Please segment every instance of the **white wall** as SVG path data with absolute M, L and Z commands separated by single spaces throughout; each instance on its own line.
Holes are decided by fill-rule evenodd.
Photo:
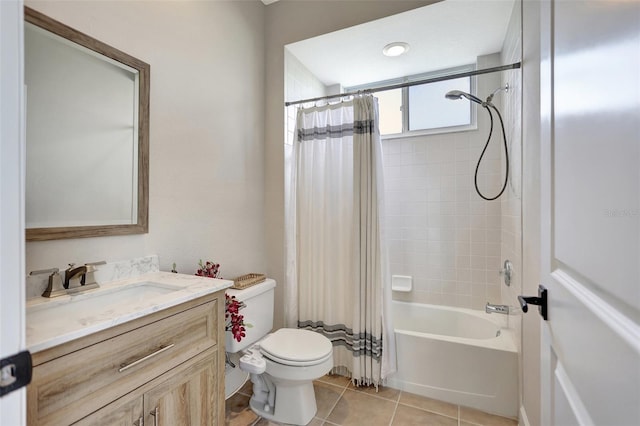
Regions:
M 523 5 L 523 69 L 522 74 L 523 104 L 522 108 L 523 142 L 523 171 L 522 230 L 523 234 L 522 265 L 522 290 L 524 295 L 537 295 L 537 287 L 540 282 L 540 233 L 541 229 L 540 215 L 540 63 L 540 2 L 531 0 L 524 0 Z M 534 311 L 523 316 L 522 325 L 522 370 L 523 378 L 522 401 L 528 422 L 531 426 L 541 425 L 541 396 L 540 339 L 542 322 L 539 315 Z
M 264 272 L 266 268 L 264 236 L 264 54 L 265 6 L 259 1 L 26 1 L 28 6 L 149 63 L 151 68 L 150 113 L 150 175 L 149 234 L 26 243 L 27 271 L 55 266 L 63 267 L 66 263 L 124 259 L 158 253 L 162 270 L 169 270 L 175 261 L 180 272 L 194 273 L 199 258 L 221 262 L 223 277 L 230 278 L 249 272 Z
M 523 161 L 522 144 L 522 72 L 518 71 L 513 73 L 510 79 L 503 79 L 503 84 L 508 83 L 510 87 L 509 94 L 504 96 L 503 110 L 509 143 L 511 176 L 509 188 L 502 200 L 502 259 L 510 259 L 514 271 L 510 287 L 502 286 L 502 297 L 503 303 L 518 307 L 517 296 L 523 294 L 523 261 L 522 248 L 523 244 L 522 219 L 522 205 L 523 201 L 522 180 Z M 522 10 L 520 2 L 516 2 L 513 11 L 503 46 L 502 55 L 504 63 L 512 63 L 522 60 L 522 32 L 521 18 Z M 509 316 L 509 326 L 514 332 L 519 350 L 520 405 L 522 403 L 524 386 L 528 385 L 530 378 L 525 382 L 523 378 L 522 360 L 524 355 L 522 351 L 522 326 L 523 316 L 520 309 L 516 309 L 514 314 Z
M 327 87 L 291 53 L 285 49 L 285 99 L 288 101 L 293 101 L 318 97 L 327 95 Z M 296 116 L 299 105 L 292 105 L 286 108 L 285 127 L 285 159 L 289 155 L 287 147 L 293 144 L 293 140 L 296 121 Z M 285 169 L 285 173 L 291 170 L 288 166 Z
M 265 36 L 266 54 L 265 153 L 265 234 L 267 261 L 267 274 L 277 280 L 276 294 L 275 327 L 281 327 L 284 323 L 283 311 L 284 293 L 284 147 L 283 139 L 285 133 L 284 80 L 284 45 L 305 39 L 430 4 L 435 0 L 404 1 L 400 0 L 326 2 L 318 0 L 282 0 L 266 7 L 266 31 Z
M 517 295 L 522 294 L 522 186 L 522 99 L 521 70 L 517 70 L 502 74 L 502 85 L 509 84 L 509 89 L 507 93 L 501 92 L 500 96 L 502 100 L 502 113 L 504 120 L 509 152 L 510 167 L 508 187 L 501 198 L 502 223 L 501 242 L 501 260 L 510 260 L 513 268 L 513 273 L 510 286 L 501 285 L 501 299 L 503 304 L 518 307 Z M 516 2 L 514 7 L 501 53 L 501 62 L 508 64 L 521 61 L 521 10 L 520 3 Z M 509 327 L 514 330 L 517 341 L 516 345 L 520 346 L 521 326 L 521 315 L 517 309 L 515 314 L 509 316 Z M 503 163 L 501 174 L 505 172 Z
M 25 349 L 24 277 L 22 273 L 24 262 L 24 140 L 23 56 L 23 17 L 22 5 L 19 0 L 7 0 L 0 2 L 0 100 L 0 254 L 0 334 L 0 358 L 11 356 Z M 22 388 L 0 398 L 0 426 L 26 425 L 26 388 Z

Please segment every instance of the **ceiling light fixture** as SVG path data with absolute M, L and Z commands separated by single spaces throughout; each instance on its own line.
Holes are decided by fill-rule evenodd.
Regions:
M 394 42 L 384 46 L 383 51 L 383 55 L 390 57 L 396 57 L 401 55 L 409 51 L 409 44 L 405 42 Z

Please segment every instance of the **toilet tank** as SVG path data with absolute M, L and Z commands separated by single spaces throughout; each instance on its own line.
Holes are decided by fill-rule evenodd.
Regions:
M 246 306 L 240 310 L 240 314 L 244 316 L 244 322 L 252 327 L 246 327 L 246 335 L 239 343 L 235 340 L 230 332 L 225 332 L 225 343 L 227 352 L 234 353 L 242 350 L 252 345 L 266 335 L 271 332 L 273 325 L 274 303 L 274 290 L 276 283 L 273 279 L 266 279 L 265 281 L 242 290 L 227 288 L 226 293 L 243 302 Z

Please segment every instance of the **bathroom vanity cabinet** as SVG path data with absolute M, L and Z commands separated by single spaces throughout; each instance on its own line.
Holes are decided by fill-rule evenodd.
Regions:
M 195 299 L 33 354 L 33 380 L 27 389 L 29 425 L 172 425 L 224 425 L 224 290 Z

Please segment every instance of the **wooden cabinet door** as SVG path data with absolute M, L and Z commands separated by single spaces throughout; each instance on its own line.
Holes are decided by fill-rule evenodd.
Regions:
M 206 358 L 183 371 L 170 377 L 161 384 L 144 394 L 145 420 L 144 424 L 148 426 L 203 426 L 222 425 L 224 421 L 224 411 L 220 405 L 218 396 L 225 393 L 220 387 L 217 375 L 217 352 Z
M 74 424 L 74 426 L 143 426 L 142 415 L 143 417 L 143 398 L 139 396 L 126 400 L 126 396 L 108 405 Z

